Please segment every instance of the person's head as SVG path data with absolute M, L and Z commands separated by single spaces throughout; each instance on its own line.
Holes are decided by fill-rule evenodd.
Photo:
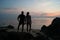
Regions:
M 24 13 L 24 11 L 21 11 L 22 16 Z
M 29 12 L 27 12 L 27 15 L 29 15 Z

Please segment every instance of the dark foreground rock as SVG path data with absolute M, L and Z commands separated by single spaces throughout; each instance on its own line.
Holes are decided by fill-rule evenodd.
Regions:
M 0 35 L 0 40 L 33 40 L 34 37 L 29 33 L 23 32 L 1 32 Z
M 4 30 L 4 32 L 11 29 L 14 29 L 14 26 L 10 25 L 6 26 L 0 27 L 0 32 L 3 32 Z
M 49 26 L 47 26 L 43 25 L 40 32 L 35 34 L 38 36 L 34 37 L 32 34 L 25 32 L 8 32 L 5 30 L 12 29 L 13 29 L 13 25 L 12 27 L 11 25 L 7 26 L 7 29 L 2 28 L 4 29 L 0 30 L 0 40 L 60 40 L 60 18 L 56 17 L 58 18 L 55 18 Z
M 57 17 L 57 19 L 56 17 L 48 27 L 44 25 L 41 29 L 41 33 L 42 32 L 49 37 L 53 38 L 55 40 L 60 40 L 60 18 Z

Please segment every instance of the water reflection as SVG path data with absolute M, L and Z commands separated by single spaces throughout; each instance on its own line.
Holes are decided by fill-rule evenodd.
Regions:
M 32 18 L 32 28 L 35 29 L 39 29 L 44 25 L 48 26 L 52 21 L 54 18 Z M 13 19 L 9 20 L 5 19 L 6 20 L 1 20 L 0 25 L 9 25 L 10 24 L 15 26 L 16 28 L 18 23 L 17 20 L 14 19 L 13 21 Z

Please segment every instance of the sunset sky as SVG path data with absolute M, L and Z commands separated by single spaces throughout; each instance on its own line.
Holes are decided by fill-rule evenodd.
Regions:
M 41 14 L 42 17 L 42 15 L 51 16 L 60 16 L 60 0 L 0 0 L 0 13 L 17 13 L 17 14 L 21 12 L 23 10 L 25 12 L 30 11 L 28 12 L 32 12 L 32 14 L 37 14 L 37 15 Z

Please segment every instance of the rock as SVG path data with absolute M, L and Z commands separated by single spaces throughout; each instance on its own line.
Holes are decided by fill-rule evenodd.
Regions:
M 14 26 L 10 25 L 8 25 L 7 28 L 12 29 L 14 29 Z
M 9 29 L 10 31 L 10 29 L 14 29 L 14 26 L 10 25 L 2 27 L 0 27 L 0 32 L 5 32 Z
M 58 40 L 59 39 L 60 40 L 60 18 L 56 17 L 48 27 L 47 27 L 44 25 L 41 29 L 41 31 L 47 35 L 48 36 L 54 38 L 54 40 Z
M 44 25 L 43 25 L 40 31 L 43 31 L 41 32 L 46 33 L 47 27 Z
M 33 38 L 32 34 L 24 32 L 9 32 L 8 35 L 7 39 L 10 40 L 29 40 L 33 39 Z
M 34 38 L 32 34 L 25 32 L 1 32 L 0 35 L 0 40 L 33 40 L 33 38 Z

